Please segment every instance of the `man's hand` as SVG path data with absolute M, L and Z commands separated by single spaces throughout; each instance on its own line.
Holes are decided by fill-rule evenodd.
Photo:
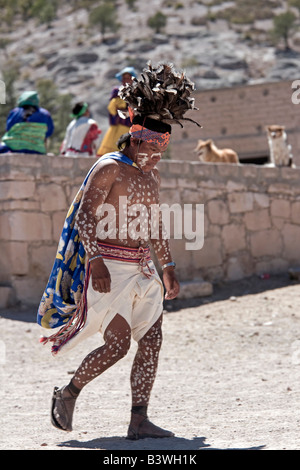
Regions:
M 106 293 L 110 292 L 111 288 L 111 279 L 109 271 L 104 263 L 102 258 L 96 258 L 90 262 L 92 277 L 92 286 L 95 291 L 102 293 Z
M 172 267 L 168 267 L 163 270 L 163 282 L 166 289 L 165 299 L 168 300 L 174 299 L 178 294 L 180 290 L 180 286 L 175 274 L 175 269 Z

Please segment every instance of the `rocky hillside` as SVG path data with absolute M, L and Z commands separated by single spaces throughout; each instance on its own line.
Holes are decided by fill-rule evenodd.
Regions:
M 49 79 L 55 84 L 61 94 L 70 93 L 74 100 L 87 100 L 90 104 L 95 117 L 104 131 L 107 127 L 106 104 L 111 89 L 116 83 L 114 74 L 126 65 L 134 65 L 139 73 L 149 60 L 155 63 L 162 60 L 173 62 L 177 68 L 186 70 L 188 76 L 194 80 L 197 89 L 204 89 L 287 79 L 300 79 L 300 35 L 295 29 L 291 38 L 291 50 L 286 52 L 282 40 L 275 44 L 271 39 L 270 31 L 273 27 L 273 17 L 285 11 L 287 2 L 271 0 L 262 2 L 240 0 L 223 2 L 218 0 L 177 0 L 136 0 L 132 9 L 125 0 L 119 0 L 115 3 L 115 12 L 119 26 L 116 32 L 107 31 L 104 38 L 99 27 L 89 25 L 89 15 L 91 10 L 102 2 L 89 2 L 90 8 L 79 7 L 85 2 L 60 2 L 55 18 L 49 24 L 41 23 L 35 18 L 23 19 L 17 16 L 10 25 L 2 21 L 0 32 L 1 47 L 0 52 L 0 69 L 2 73 L 13 64 L 17 64 L 18 72 L 15 88 L 17 93 L 26 89 L 34 89 L 39 79 Z M 159 11 L 166 17 L 166 25 L 157 33 L 147 23 L 149 17 Z M 295 16 L 299 17 L 299 9 L 294 7 Z

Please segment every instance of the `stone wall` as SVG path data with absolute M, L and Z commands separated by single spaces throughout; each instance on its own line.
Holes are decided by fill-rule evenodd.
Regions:
M 204 204 L 204 244 L 201 250 L 186 250 L 186 239 L 172 239 L 171 242 L 180 280 L 185 281 L 199 279 L 210 281 L 239 279 L 254 274 L 285 272 L 289 267 L 300 265 L 300 169 L 262 167 L 257 165 L 202 164 L 198 162 L 167 161 L 159 163 L 162 178 L 161 201 L 170 204 L 192 204 L 193 209 L 198 204 Z M 65 215 L 70 204 L 94 160 L 32 155 L 8 155 L 0 155 L 0 288 L 1 304 L 6 305 L 18 301 L 25 303 L 37 304 L 45 287 L 53 262 Z
M 175 201 L 181 204 L 204 204 L 204 244 L 202 249 L 197 251 L 185 251 L 185 240 L 171 240 L 175 259 L 178 263 L 180 276 L 184 280 L 200 278 L 213 281 L 220 280 L 234 280 L 257 274 L 286 272 L 289 267 L 300 265 L 300 169 L 263 167 L 259 165 L 202 164 L 198 162 L 165 162 L 160 163 L 162 178 L 161 202 Z
M 0 285 L 13 288 L 2 290 L 2 295 L 8 296 L 8 302 L 19 300 L 25 303 L 37 303 L 41 296 L 52 267 L 58 242 L 66 212 L 94 159 L 71 159 L 59 157 L 20 154 L 16 155 L 2 154 L 0 158 L 0 231 L 1 256 L 0 261 Z

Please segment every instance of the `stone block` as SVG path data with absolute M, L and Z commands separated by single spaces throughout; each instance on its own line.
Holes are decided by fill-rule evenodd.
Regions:
M 73 169 L 74 165 L 74 158 L 59 157 L 53 158 L 52 165 L 55 170 L 56 168 L 68 170 L 68 172 Z
M 199 204 L 204 203 L 204 194 L 201 190 L 197 189 L 184 189 L 182 192 L 182 200 L 184 204 Z
M 254 203 L 260 208 L 268 208 L 270 204 L 269 196 L 267 194 L 261 193 L 255 193 L 254 196 Z
M 8 215 L 8 219 L 10 236 L 10 240 L 15 241 L 36 241 L 51 240 L 51 221 L 50 217 L 44 214 L 40 213 L 35 213 L 15 211 Z
M 248 164 L 247 165 L 243 165 L 240 167 L 241 177 L 255 180 L 257 178 L 257 174 L 259 170 L 256 165 Z
M 298 184 L 300 177 L 300 173 L 299 168 L 283 167 L 281 167 L 281 174 L 283 179 L 292 181 L 295 180 Z
M 40 208 L 39 202 L 34 200 L 20 199 L 17 199 L 13 200 L 8 200 L 2 201 L 1 205 L 4 211 L 12 211 L 16 210 L 27 211 L 39 211 L 39 206 Z
M 213 201 L 209 201 L 206 205 L 208 213 L 209 220 L 210 220 L 212 224 L 218 224 L 223 225 L 229 223 L 230 217 L 227 204 L 224 201 L 220 200 L 211 200 Z
M 245 184 L 238 182 L 232 181 L 228 181 L 227 186 L 226 184 L 226 189 L 229 193 L 232 192 L 242 192 L 247 190 L 247 188 Z
M 219 163 L 215 165 L 218 172 L 221 177 L 226 179 L 227 180 L 229 178 L 233 178 L 239 181 L 240 179 L 240 170 L 241 166 L 239 165 L 233 165 L 225 163 Z
M 38 193 L 41 205 L 41 210 L 46 212 L 51 211 L 65 210 L 68 208 L 68 204 L 65 193 L 63 189 L 60 185 L 53 183 L 43 185 L 38 186 Z
M 226 194 L 226 188 L 224 182 L 220 182 L 216 180 L 210 179 L 199 179 L 198 182 L 198 187 L 205 189 L 205 191 L 219 191 L 221 195 L 222 194 L 225 192 Z
M 271 275 L 281 273 L 286 273 L 288 270 L 289 264 L 286 260 L 279 258 L 273 258 L 266 261 L 258 261 L 255 266 L 255 273 L 259 275 L 265 275 L 263 274 Z
M 277 181 L 280 173 L 280 169 L 276 167 L 271 167 L 266 166 L 262 167 L 260 174 L 261 179 L 265 181 L 266 179 L 270 180 L 275 179 L 273 180 Z
M 64 223 L 67 213 L 66 211 L 62 211 L 60 212 L 55 212 L 52 216 L 52 237 L 53 241 L 58 243 L 59 240 L 61 235 Z
M 237 280 L 241 279 L 246 276 L 237 258 L 230 258 L 228 261 L 227 266 L 226 279 L 229 280 Z
M 209 237 L 215 236 L 219 237 L 221 236 L 222 226 L 215 224 L 208 224 L 205 218 L 205 231 L 204 229 L 205 236 L 211 236 Z
M 57 247 L 51 246 L 44 246 L 37 247 L 32 247 L 31 250 L 30 271 L 30 275 L 34 278 L 38 278 L 43 279 L 47 281 L 51 271 L 55 258 Z
M 10 214 L 7 212 L 0 213 L 0 240 L 10 240 L 11 236 L 11 231 L 9 217 Z
M 174 161 L 170 162 L 169 161 L 168 170 L 170 170 L 171 171 L 173 175 L 183 175 L 189 174 L 190 170 L 189 169 L 189 162 L 185 162 Z M 159 171 L 162 165 L 162 162 L 160 162 L 159 165 Z M 166 167 L 165 167 L 161 169 L 166 169 Z
M 192 162 L 190 163 L 191 167 L 191 174 L 195 176 L 203 184 L 212 178 L 215 178 L 216 174 L 216 168 L 214 164 L 199 162 Z
M 285 219 L 278 217 L 273 217 L 272 219 L 272 223 L 273 227 L 277 229 L 281 232 L 286 222 Z
M 94 157 L 91 157 L 87 158 L 75 158 L 75 160 L 77 160 L 78 167 L 80 171 L 80 173 L 82 172 L 84 173 L 83 178 L 83 180 L 85 176 L 93 165 L 94 165 L 96 161 Z
M 19 167 L 17 166 L 24 168 L 24 167 L 29 168 L 39 168 L 41 165 L 41 159 L 45 159 L 48 157 L 45 155 L 36 154 L 20 153 L 16 153 L 14 154 L 10 154 L 8 158 L 12 166 Z
M 300 260 L 300 242 L 299 244 L 300 236 L 300 226 L 286 223 L 282 231 L 283 240 L 284 246 L 284 250 L 283 252 L 285 257 L 289 260 L 295 262 Z
M 245 224 L 247 229 L 253 231 L 259 231 L 263 230 L 268 229 L 271 227 L 271 222 L 268 210 L 266 209 L 261 209 L 263 210 L 258 210 L 251 212 L 247 212 L 244 217 L 245 219 Z
M 10 262 L 10 270 L 13 275 L 26 275 L 29 269 L 28 250 L 28 243 L 24 242 L 12 242 L 9 244 Z
M 245 229 L 243 225 L 235 224 L 231 224 L 223 227 L 222 232 L 222 238 L 224 249 L 228 253 L 232 253 L 246 248 L 246 240 Z
M 75 175 L 73 179 L 72 177 L 72 183 L 74 187 L 75 189 L 76 187 L 75 195 L 79 189 L 80 190 L 82 183 L 84 179 L 83 175 L 81 174 L 79 175 Z M 70 183 L 70 180 L 67 182 Z
M 206 202 L 213 199 L 222 199 L 224 196 L 224 191 L 225 190 L 216 188 L 214 189 L 206 188 L 202 188 L 201 184 L 200 186 L 199 184 L 199 191 L 203 189 L 203 194 L 204 202 Z
M 197 181 L 194 180 L 190 178 L 186 178 L 180 177 L 178 180 L 178 187 L 180 188 L 197 189 Z
M 293 187 L 287 182 L 288 183 L 274 183 L 269 186 L 268 191 L 271 194 L 275 194 L 275 195 L 279 194 L 288 195 L 293 195 L 295 192 L 295 188 Z M 299 188 L 298 194 L 300 193 L 300 189 Z
M 0 180 L 5 180 L 10 179 L 14 181 L 22 181 L 26 178 L 27 181 L 35 181 L 36 176 L 34 173 L 32 168 L 29 168 L 23 167 L 19 169 L 13 168 L 10 169 L 10 172 L 4 179 L 2 174 L 1 173 Z
M 44 279 L 30 278 L 26 276 L 21 276 L 23 277 L 18 277 L 14 279 L 13 283 L 13 287 L 15 291 L 17 299 L 22 301 L 23 304 L 38 306 L 42 296 L 42 295 L 46 286 Z
M 161 176 L 161 188 L 167 188 L 165 189 L 173 188 L 171 189 L 177 188 L 177 179 L 175 178 L 168 178 L 164 176 Z
M 15 298 L 13 288 L 8 286 L 0 286 L 0 309 L 3 308 L 7 308 L 12 306 L 16 303 L 16 299 Z
M 290 203 L 288 200 L 280 199 L 275 199 L 271 201 L 271 216 L 276 217 L 289 218 L 290 216 Z
M 238 256 L 233 256 L 228 259 L 226 269 L 226 273 L 225 275 L 227 280 L 237 280 L 245 278 L 253 273 L 253 261 L 249 255 L 250 254 L 246 253 L 246 252 Z
M 283 246 L 281 237 L 279 231 L 275 230 L 266 230 L 258 232 L 253 232 L 250 237 L 251 254 L 255 257 L 274 256 L 279 256 L 282 252 Z
M 176 263 L 180 268 L 184 270 L 186 269 L 187 271 L 191 269 L 193 252 L 191 251 L 186 250 L 185 243 L 187 242 L 183 239 L 181 240 L 177 240 L 171 239 L 169 243 L 170 243 L 170 247 L 172 255 L 172 257 Z
M 190 281 L 180 282 L 180 292 L 177 298 L 180 299 L 190 299 L 199 297 L 208 296 L 212 295 L 213 291 L 213 287 L 211 283 L 206 281 L 200 281 L 194 280 L 196 281 Z
M 193 263 L 195 268 L 198 269 L 218 266 L 222 264 L 222 251 L 221 242 L 219 237 L 206 237 L 204 240 L 204 244 L 202 249 L 197 251 L 192 252 L 193 254 Z
M 253 209 L 253 203 L 254 199 L 253 197 L 253 193 L 247 192 L 240 193 L 236 192 L 233 193 L 229 194 L 228 193 L 229 210 L 233 213 L 239 213 L 243 212 L 252 211 Z
M 160 191 L 160 204 L 164 204 L 163 203 L 167 204 L 180 203 L 181 201 L 180 194 L 177 190 L 169 189 L 164 189 Z
M 35 191 L 35 183 L 32 181 L 4 181 L 0 183 L 0 200 L 21 199 L 28 199 L 33 198 Z
M 80 189 L 78 184 L 74 185 L 73 184 L 71 185 L 66 185 L 65 191 L 66 193 L 68 207 L 67 208 L 68 210 L 71 203 L 72 203 L 79 190 Z
M 0 284 L 4 284 L 5 285 L 10 283 L 11 277 L 11 269 L 10 248 L 10 243 L 8 242 L 1 242 L 1 247 L 0 268 Z
M 291 204 L 291 222 L 295 223 L 300 225 L 300 201 L 297 201 Z

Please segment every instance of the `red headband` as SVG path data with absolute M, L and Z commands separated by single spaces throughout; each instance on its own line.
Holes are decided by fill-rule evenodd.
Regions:
M 130 134 L 131 136 L 146 142 L 153 143 L 156 145 L 163 146 L 168 145 L 170 140 L 170 133 L 168 132 L 163 133 L 159 132 L 153 131 L 144 127 L 139 124 L 133 124 L 130 129 Z

